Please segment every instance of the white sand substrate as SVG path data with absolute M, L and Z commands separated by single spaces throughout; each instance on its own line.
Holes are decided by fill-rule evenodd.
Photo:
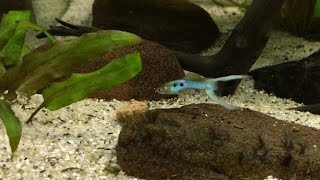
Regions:
M 8 140 L 3 126 L 0 122 L 0 179 L 66 179 L 70 180 L 81 179 L 139 179 L 125 175 L 116 162 L 117 158 L 115 149 L 121 128 L 116 117 L 116 111 L 129 103 L 115 100 L 109 101 L 87 99 L 53 112 L 44 109 L 37 114 L 32 125 L 23 124 L 23 133 L 20 145 L 16 153 L 12 155 L 8 144 Z M 311 114 L 307 112 L 300 112 L 286 109 L 300 105 L 288 99 L 282 99 L 253 89 L 253 81 L 247 80 L 242 82 L 233 96 L 223 98 L 227 101 L 238 106 L 265 113 L 278 119 L 278 124 L 282 125 L 280 120 L 288 121 L 320 129 L 320 116 Z M 296 60 L 309 55 L 313 52 L 319 50 L 320 43 L 306 41 L 283 32 L 275 31 L 262 55 L 253 68 L 279 63 L 285 60 Z M 237 8 L 230 8 L 222 9 L 215 6 L 202 5 L 212 16 L 218 24 L 222 32 L 229 33 L 241 16 Z M 174 99 L 146 102 L 148 109 L 178 107 L 193 103 L 213 102 L 202 92 L 191 92 L 180 95 L 179 99 Z M 20 120 L 25 121 L 35 109 L 43 100 L 39 94 L 28 100 L 22 96 L 13 104 L 13 108 Z M 221 46 L 227 35 L 224 35 L 219 42 L 203 54 L 214 54 Z M 73 13 L 67 11 L 64 15 L 65 19 L 77 18 Z M 69 8 L 74 11 L 76 2 L 83 3 L 83 0 L 74 0 Z M 78 16 L 91 15 L 88 10 Z M 73 22 L 83 22 L 76 19 Z M 86 21 L 91 17 L 85 17 Z

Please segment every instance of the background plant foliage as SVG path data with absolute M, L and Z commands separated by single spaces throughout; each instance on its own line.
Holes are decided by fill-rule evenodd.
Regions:
M 11 11 L 7 14 L 3 15 L 0 26 L 0 93 L 3 97 L 0 101 L 0 118 L 5 126 L 9 139 L 12 152 L 16 150 L 20 141 L 22 128 L 20 120 L 16 117 L 10 106 L 10 101 L 15 100 L 17 92 L 24 93 L 30 96 L 41 90 L 44 96 L 44 102 L 40 106 L 31 116 L 27 122 L 31 122 L 32 118 L 43 106 L 51 110 L 56 110 L 83 99 L 101 90 L 108 89 L 125 82 L 138 74 L 142 68 L 140 56 L 138 52 L 133 53 L 116 59 L 102 68 L 90 73 L 82 74 L 71 74 L 74 70 L 97 58 L 113 50 L 135 44 L 140 42 L 141 38 L 133 34 L 120 31 L 100 31 L 93 33 L 86 34 L 76 39 L 65 41 L 58 41 L 39 26 L 30 21 L 31 12 L 27 11 Z M 44 50 L 25 51 L 28 49 L 24 44 L 25 35 L 28 29 L 31 29 L 44 32 L 48 37 L 51 43 L 50 47 Z M 55 82 L 58 78 L 62 82 Z

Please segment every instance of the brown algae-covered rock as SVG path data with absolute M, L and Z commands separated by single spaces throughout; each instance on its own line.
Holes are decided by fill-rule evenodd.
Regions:
M 156 88 L 165 83 L 174 79 L 178 79 L 184 77 L 184 72 L 174 55 L 170 50 L 159 44 L 149 41 L 144 40 L 140 43 L 126 48 L 116 50 L 109 53 L 105 55 L 100 58 L 89 63 L 79 69 L 78 73 L 85 73 L 93 71 L 98 69 L 104 66 L 112 60 L 112 59 L 123 56 L 129 53 L 136 51 L 140 53 L 142 62 L 142 70 L 137 76 L 125 83 L 121 85 L 108 90 L 104 90 L 92 96 L 93 98 L 104 99 L 108 99 L 129 100 L 133 99 L 140 100 L 157 100 L 163 98 L 170 97 L 174 97 L 171 95 L 162 95 L 155 92 L 155 88 Z
M 197 53 L 208 48 L 213 45 L 216 40 L 219 36 L 219 29 L 209 14 L 209 13 L 200 7 L 187 0 L 115 0 L 95 0 L 93 7 L 93 26 L 102 29 L 114 29 L 126 31 L 136 34 L 145 39 L 160 43 L 171 49 L 193 53 Z
M 125 116 L 119 119 L 123 126 L 116 149 L 118 162 L 124 172 L 128 175 L 146 179 L 220 179 L 237 178 L 262 179 L 270 175 L 283 179 L 320 179 L 320 173 L 320 132 L 311 128 L 281 121 L 258 112 L 245 109 L 233 111 L 226 109 L 221 106 L 210 104 L 187 105 L 181 108 L 151 110 L 144 113 L 136 113 L 131 116 Z

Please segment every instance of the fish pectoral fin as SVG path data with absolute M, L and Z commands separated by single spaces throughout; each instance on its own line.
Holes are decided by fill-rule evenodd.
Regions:
M 240 107 L 229 104 L 222 99 L 214 93 L 214 91 L 209 90 L 205 90 L 206 93 L 209 97 L 211 99 L 218 104 L 228 109 L 233 110 L 241 109 Z

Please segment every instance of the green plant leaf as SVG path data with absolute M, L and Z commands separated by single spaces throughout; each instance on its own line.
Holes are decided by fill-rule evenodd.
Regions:
M 3 61 L 6 66 L 12 66 L 18 64 L 22 57 L 23 57 L 24 53 L 25 45 L 24 47 L 25 38 L 26 34 L 29 29 L 32 29 L 38 31 L 44 32 L 47 36 L 50 42 L 55 43 L 56 39 L 46 32 L 42 27 L 37 25 L 33 23 L 28 20 L 24 20 L 19 22 L 16 28 L 14 33 L 6 45 L 3 50 L 4 57 L 4 61 Z
M 4 66 L 1 61 L 0 59 L 0 78 L 5 74 L 6 70 Z
M 28 20 L 30 16 L 30 11 L 9 11 L 8 13 L 3 15 L 1 20 L 0 27 L 0 49 L 4 49 L 3 48 L 7 43 L 12 35 L 14 34 L 16 26 L 17 26 L 17 22 L 23 20 Z
M 243 4 L 248 7 L 252 4 L 253 0 L 245 0 Z
M 20 21 L 19 24 L 16 29 L 19 30 L 26 30 L 31 29 L 37 31 L 43 32 L 47 37 L 50 43 L 56 43 L 57 41 L 57 39 L 46 31 L 44 28 L 28 20 L 22 20 L 24 21 Z
M 9 11 L 8 13 L 3 15 L 1 20 L 0 27 L 0 50 L 2 50 L 14 34 L 19 21 L 28 20 L 29 20 L 31 16 L 31 12 L 29 11 Z
M 80 74 L 73 74 L 66 80 L 61 82 L 53 83 L 49 88 L 45 89 L 43 93 L 44 99 L 43 106 L 50 110 L 56 110 L 66 106 L 70 104 L 81 100 L 89 96 L 102 90 L 109 89 L 115 86 L 123 83 L 136 76 L 140 72 L 142 68 L 141 61 L 139 53 L 133 53 L 113 60 L 108 64 L 102 68 L 96 71 L 90 73 Z
M 320 18 L 320 0 L 316 0 L 315 7 L 314 8 L 314 12 L 313 16 L 317 18 Z
M 12 153 L 14 153 L 16 150 L 19 144 L 21 137 L 22 132 L 22 128 L 20 120 L 15 116 L 15 114 L 11 108 L 10 104 L 4 100 L 0 99 L 0 118 L 5 126 L 9 140 Z
M 27 30 L 20 29 L 15 31 L 12 37 L 11 37 L 6 45 L 3 50 L 4 52 L 4 60 L 3 62 L 5 66 L 12 66 L 18 63 L 19 60 L 21 56 L 24 43 L 25 37 Z
M 34 51 L 24 56 L 22 64 L 14 68 L 10 68 L 0 81 L 0 91 L 8 90 L 13 92 L 18 91 L 30 94 L 34 94 L 38 90 L 45 88 L 53 81 L 70 76 L 75 70 L 89 62 L 98 58 L 110 51 L 120 48 L 139 43 L 141 38 L 131 33 L 120 31 L 111 30 L 107 31 L 101 31 L 85 34 L 78 38 L 67 41 L 60 41 L 54 44 L 47 50 L 42 50 Z

